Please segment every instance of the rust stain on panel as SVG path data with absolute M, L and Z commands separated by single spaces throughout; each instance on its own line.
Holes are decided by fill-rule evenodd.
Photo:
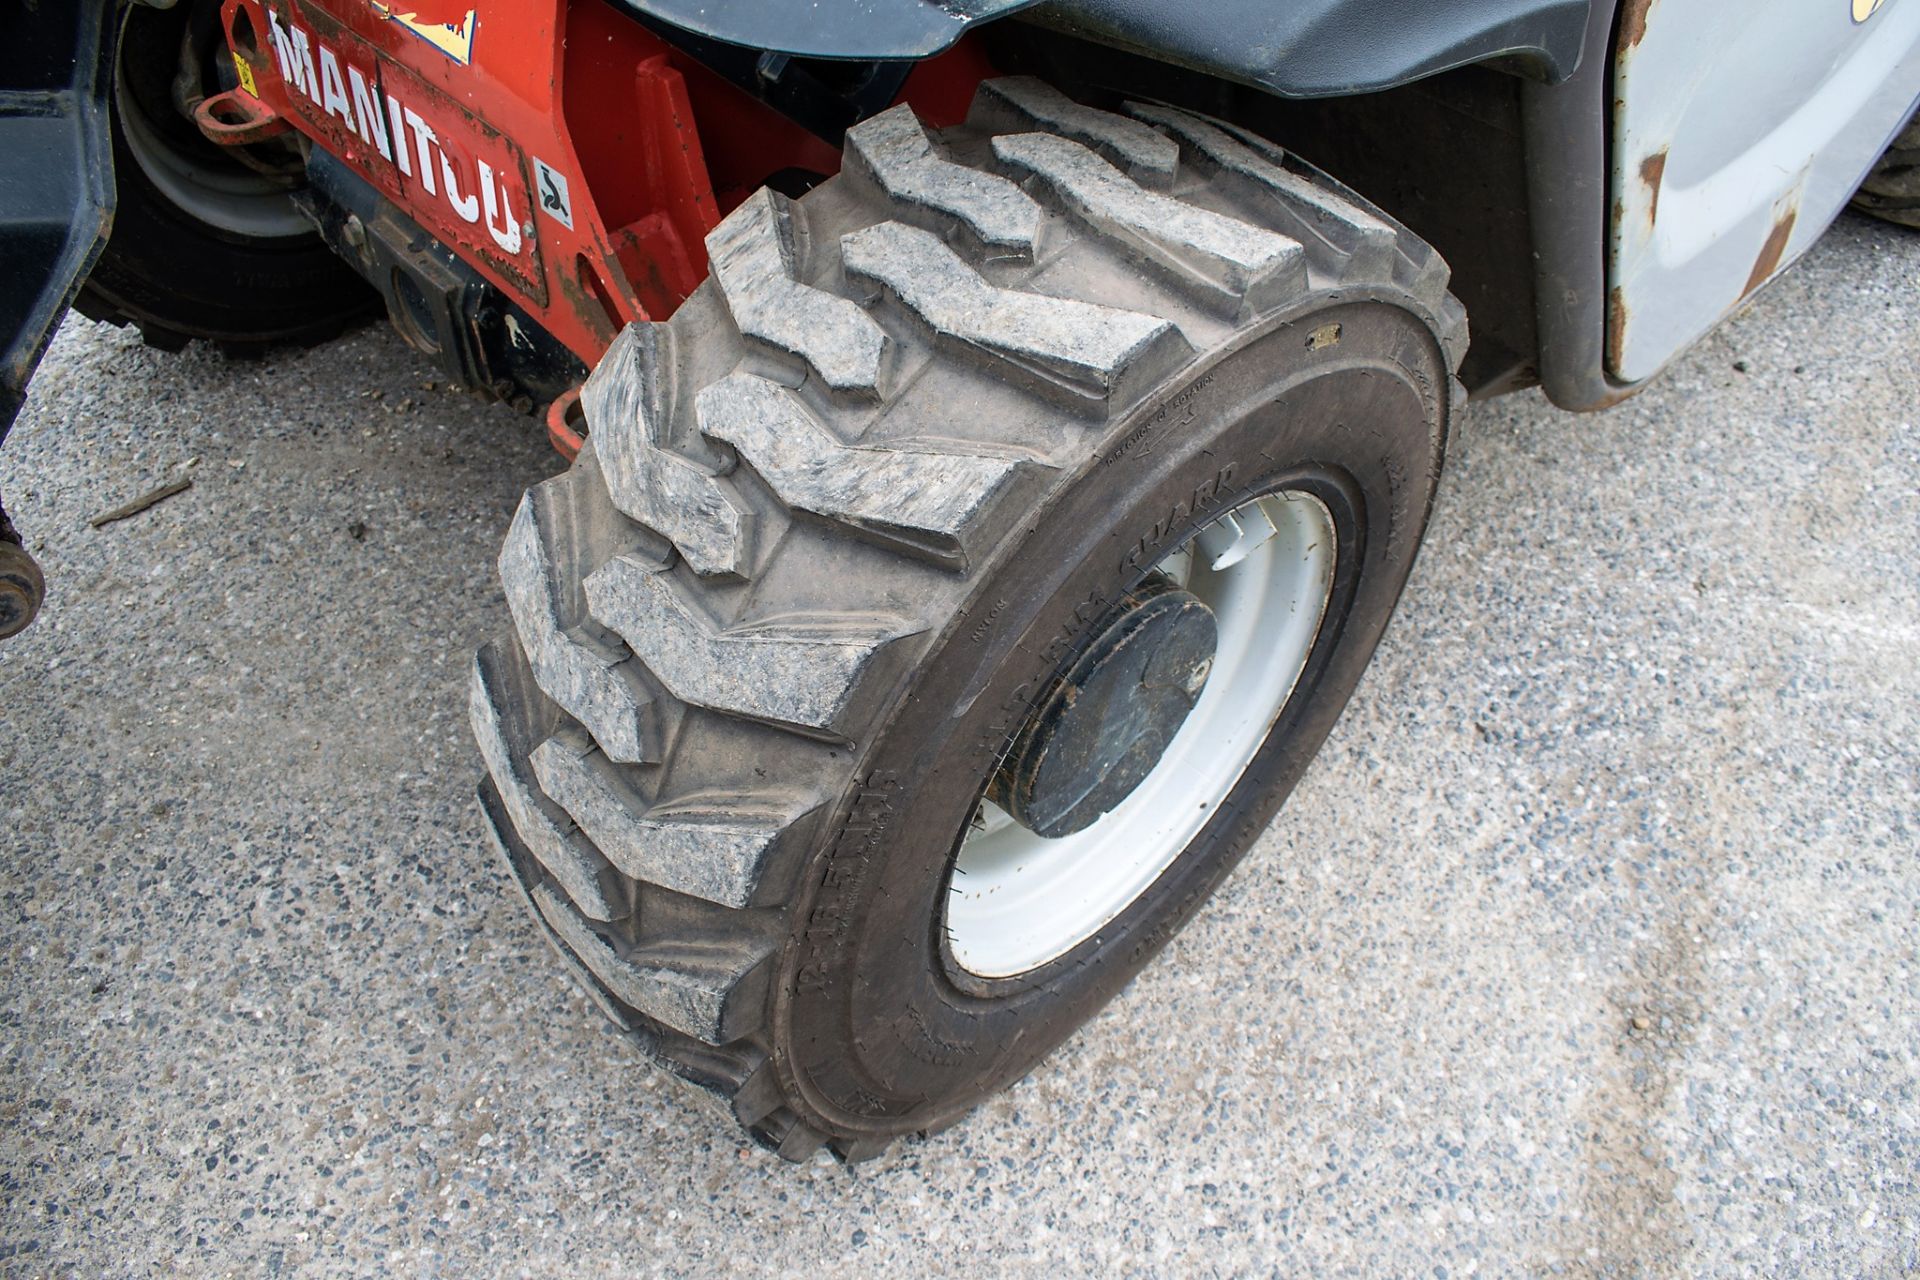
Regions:
M 1625 0 L 1621 7 L 1620 20 L 1620 41 L 1622 51 L 1634 49 L 1645 37 L 1648 19 L 1655 0 Z
M 1616 371 L 1620 366 L 1624 344 L 1627 319 L 1627 310 L 1623 291 L 1618 285 L 1610 290 L 1607 312 L 1607 364 Z
M 1741 294 L 1743 298 L 1751 293 L 1773 274 L 1781 262 L 1797 218 L 1797 206 L 1789 205 L 1777 218 L 1763 245 Z
M 1650 204 L 1649 211 L 1649 224 L 1657 223 L 1657 213 L 1662 181 L 1668 157 L 1668 148 L 1663 148 L 1643 159 L 1639 168 L 1639 176 L 1649 189 Z

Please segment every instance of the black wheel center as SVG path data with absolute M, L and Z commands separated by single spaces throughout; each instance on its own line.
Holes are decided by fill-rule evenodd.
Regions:
M 1035 709 L 988 788 L 987 797 L 1006 810 L 1020 825 L 1048 839 L 1080 832 L 1122 802 L 1151 771 L 1196 704 L 1210 673 L 1218 640 L 1214 614 L 1200 599 L 1157 575 L 1123 600 L 1115 615 L 1058 677 Z

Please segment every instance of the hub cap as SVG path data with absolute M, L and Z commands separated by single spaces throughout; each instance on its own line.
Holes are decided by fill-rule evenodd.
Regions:
M 982 978 L 1012 977 L 1064 955 L 1123 912 L 1171 865 L 1232 791 L 1286 705 L 1317 637 L 1329 597 L 1335 558 L 1334 525 L 1326 507 L 1309 493 L 1290 491 L 1252 499 L 1220 518 L 1167 558 L 1047 693 L 996 773 L 958 853 L 945 905 L 950 952 L 961 967 Z
M 1157 573 L 1140 590 L 1121 602 L 1117 614 L 1048 693 L 989 785 L 988 796 L 1018 824 L 1049 840 L 1082 831 L 1120 803 L 1151 771 L 1197 701 L 1209 675 L 1216 644 L 1216 627 L 1210 608 Z

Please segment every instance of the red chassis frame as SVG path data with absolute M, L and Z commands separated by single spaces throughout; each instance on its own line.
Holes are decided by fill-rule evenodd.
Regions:
M 840 166 L 838 150 L 739 89 L 604 0 L 417 0 L 223 0 L 223 22 L 241 86 L 201 112 L 202 127 L 244 142 L 291 126 L 340 159 L 512 298 L 591 367 L 624 324 L 668 316 L 708 273 L 704 238 L 721 217 L 773 173 L 792 166 L 831 175 Z M 932 125 L 958 123 L 989 65 L 975 44 L 966 42 L 914 69 L 901 95 Z

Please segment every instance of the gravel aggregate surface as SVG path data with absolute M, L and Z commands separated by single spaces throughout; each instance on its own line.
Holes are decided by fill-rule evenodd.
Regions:
M 491 563 L 519 492 L 559 466 L 531 421 L 457 393 L 382 327 L 315 351 L 235 363 L 200 345 L 166 357 L 123 331 L 69 318 L 0 457 L 0 490 L 52 583 L 40 622 L 0 648 L 0 1271 L 24 1276 L 809 1274 L 1336 1275 L 1893 1275 L 1920 1271 L 1920 866 L 1920 236 L 1848 216 L 1798 266 L 1640 396 L 1601 416 L 1564 415 L 1531 394 L 1475 407 L 1456 441 L 1429 544 L 1371 673 L 1295 797 L 1224 892 L 1128 991 L 1040 1071 L 945 1135 L 901 1143 L 875 1164 L 787 1166 L 745 1143 L 634 1054 L 571 987 L 496 867 L 477 818 L 463 694 L 470 651 L 505 618 Z M 87 520 L 183 475 L 192 487 L 98 530 Z

